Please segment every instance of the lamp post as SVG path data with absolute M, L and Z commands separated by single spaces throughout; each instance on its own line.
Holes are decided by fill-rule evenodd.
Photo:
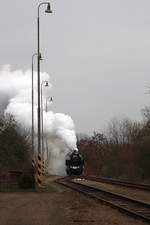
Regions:
M 53 98 L 51 97 L 46 97 L 46 98 L 45 111 L 48 112 L 48 107 L 47 102 L 50 101 L 48 102 L 53 102 Z
M 43 124 L 43 86 L 45 83 L 45 87 L 49 87 L 49 85 L 48 81 L 42 81 L 41 86 L 41 116 L 42 130 L 42 140 L 41 138 L 42 142 L 42 159 L 44 159 L 44 139 Z
M 34 156 L 34 75 L 33 77 L 34 73 L 34 57 L 38 55 L 39 54 L 35 53 L 32 55 L 32 159 Z M 40 60 L 42 60 L 41 53 L 40 55 Z
M 47 102 L 50 101 L 48 102 L 53 102 L 53 98 L 51 97 L 46 97 L 45 111 L 48 112 L 48 107 Z M 47 138 L 46 139 L 46 146 L 47 160 L 47 164 L 48 166 L 49 153 L 48 149 L 48 145 Z
M 37 60 L 37 64 L 38 80 L 37 84 L 38 92 L 38 104 L 37 115 L 38 119 L 37 117 L 38 123 L 38 154 L 41 154 L 41 120 L 40 116 L 41 118 L 40 111 L 40 7 L 43 5 L 47 5 L 47 10 L 46 8 L 45 13 L 52 13 L 50 3 L 48 2 L 43 2 L 38 5 L 38 9 L 37 26 L 37 56 L 38 54 Z

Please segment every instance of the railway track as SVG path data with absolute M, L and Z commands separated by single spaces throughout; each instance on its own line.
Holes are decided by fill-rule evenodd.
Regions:
M 136 189 L 134 188 L 146 191 L 150 191 L 150 185 L 146 184 L 133 183 L 129 182 L 128 182 L 117 180 L 106 178 L 101 177 L 87 176 L 83 176 L 83 178 L 88 180 L 100 182 L 110 184 L 121 186 L 133 188 Z
M 71 178 L 65 177 L 67 178 L 62 178 L 57 180 L 56 182 L 65 186 L 81 193 L 97 200 L 103 203 L 106 203 L 135 218 L 141 219 L 145 221 L 146 222 L 150 223 L 150 204 L 147 204 L 143 202 L 126 197 L 122 195 L 103 190 L 88 186 L 84 184 L 76 183 L 73 178 Z

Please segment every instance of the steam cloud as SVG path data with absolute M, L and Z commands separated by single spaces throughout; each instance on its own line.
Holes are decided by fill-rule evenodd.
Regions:
M 31 72 L 32 71 L 28 70 L 24 72 L 21 70 L 12 71 L 10 66 L 3 66 L 0 72 L 0 98 L 1 110 L 4 114 L 8 113 L 14 115 L 15 119 L 24 126 L 28 129 L 30 129 L 32 124 L 31 121 L 32 116 L 31 105 Z M 49 173 L 54 174 L 58 174 L 62 175 L 65 174 L 65 157 L 68 152 L 76 148 L 76 137 L 74 129 L 74 125 L 73 121 L 70 116 L 60 113 L 54 113 L 51 111 L 45 112 L 45 104 L 43 106 L 44 135 L 46 142 L 44 143 L 49 155 Z M 37 131 L 37 74 L 38 73 L 34 72 L 34 104 L 35 126 L 35 131 Z M 52 85 L 49 87 L 43 87 L 43 103 L 47 102 L 46 101 L 46 97 L 50 97 L 52 93 L 51 92 Z M 50 76 L 46 73 L 41 73 L 41 81 L 50 81 Z

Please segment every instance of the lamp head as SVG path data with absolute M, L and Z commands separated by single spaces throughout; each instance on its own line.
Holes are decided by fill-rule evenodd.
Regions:
M 41 60 L 43 60 L 41 53 L 39 55 L 39 60 L 43 61 Z
M 45 13 L 52 13 L 51 6 L 49 2 L 47 5 L 47 10 L 46 8 Z
M 45 87 L 48 87 L 49 85 L 48 81 L 45 82 Z

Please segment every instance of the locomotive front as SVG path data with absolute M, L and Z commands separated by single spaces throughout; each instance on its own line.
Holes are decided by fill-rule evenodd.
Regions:
M 79 151 L 75 150 L 73 152 L 68 154 L 66 157 L 66 172 L 69 176 L 74 175 L 78 175 L 78 176 L 82 174 L 83 172 L 84 165 L 84 161 L 82 155 L 77 152 Z

